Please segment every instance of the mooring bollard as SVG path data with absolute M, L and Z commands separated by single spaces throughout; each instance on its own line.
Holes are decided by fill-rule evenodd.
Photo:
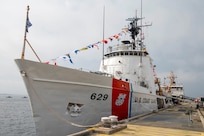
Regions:
M 102 127 L 109 128 L 115 128 L 118 124 L 118 116 L 110 115 L 112 116 L 107 117 L 103 117 L 101 118 L 102 126 Z

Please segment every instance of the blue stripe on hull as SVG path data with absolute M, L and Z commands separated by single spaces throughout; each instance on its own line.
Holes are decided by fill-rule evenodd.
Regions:
M 128 118 L 131 118 L 132 106 L 132 98 L 133 90 L 132 83 L 130 83 L 130 92 L 129 105 L 129 113 Z

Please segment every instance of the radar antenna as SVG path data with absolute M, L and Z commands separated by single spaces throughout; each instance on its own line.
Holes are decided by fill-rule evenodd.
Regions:
M 137 16 L 135 17 L 126 19 L 126 21 L 130 21 L 130 25 L 128 29 L 131 33 L 131 37 L 133 41 L 133 49 L 135 49 L 136 45 L 136 44 L 135 41 L 136 43 L 135 36 L 136 38 L 139 33 L 139 29 L 140 31 L 141 29 L 142 28 L 138 27 L 137 22 L 138 21 L 142 18 L 137 18 Z

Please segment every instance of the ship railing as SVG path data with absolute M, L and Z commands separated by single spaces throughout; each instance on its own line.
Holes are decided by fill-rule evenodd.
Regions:
M 92 73 L 104 76 L 109 77 L 113 77 L 113 75 L 111 74 L 99 71 L 90 71 L 88 72 Z
M 107 49 L 107 53 L 109 53 L 119 51 L 133 51 L 131 50 L 137 51 L 141 51 L 141 47 L 136 46 L 135 48 L 134 46 L 134 49 L 132 44 L 120 44 L 113 46 L 109 46 Z
M 83 68 L 82 68 L 78 69 L 78 70 L 91 73 L 100 75 L 108 77 L 115 77 L 111 74 L 99 71 L 91 71 L 87 69 Z

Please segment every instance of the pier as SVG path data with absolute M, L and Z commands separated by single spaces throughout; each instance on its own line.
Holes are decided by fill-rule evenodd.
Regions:
M 84 131 L 80 132 L 68 136 L 159 136 L 157 135 L 168 136 L 178 135 L 183 136 L 204 136 L 204 109 L 202 108 L 197 109 L 195 103 L 193 102 L 189 102 L 191 103 L 182 103 L 178 105 L 170 107 L 166 109 L 159 110 L 158 112 L 155 112 L 135 117 L 120 123 L 116 126 L 113 128 L 106 128 L 102 127 L 90 128 Z

